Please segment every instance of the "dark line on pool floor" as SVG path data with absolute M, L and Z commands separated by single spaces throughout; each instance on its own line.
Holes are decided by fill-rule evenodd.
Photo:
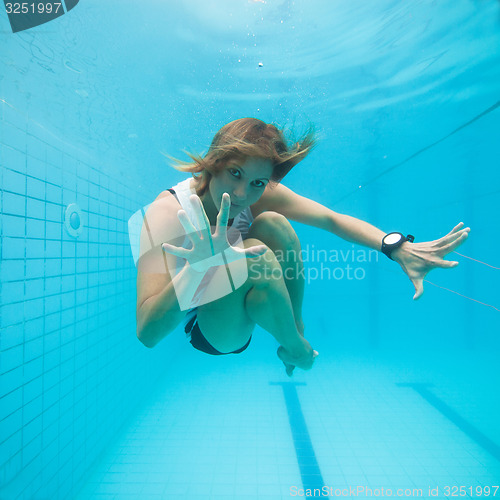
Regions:
M 427 388 L 432 384 L 416 383 L 398 383 L 397 386 L 404 387 L 409 387 L 413 389 L 418 393 L 430 404 L 459 428 L 463 432 L 485 450 L 491 454 L 495 458 L 500 461 L 500 447 L 475 427 L 467 421 L 443 401 Z
M 294 444 L 304 490 L 305 489 L 323 489 L 324 483 L 310 438 L 305 420 L 303 415 L 299 398 L 296 390 L 296 386 L 301 385 L 305 385 L 304 383 L 282 382 L 270 382 L 270 385 L 278 385 L 282 387 L 285 399 L 286 406 Z

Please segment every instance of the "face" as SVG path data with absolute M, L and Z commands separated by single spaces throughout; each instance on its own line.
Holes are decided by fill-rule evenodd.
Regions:
M 237 214 L 257 201 L 263 193 L 265 188 L 268 183 L 273 171 L 272 161 L 266 159 L 249 157 L 245 159 L 235 159 L 229 161 L 223 170 L 211 178 L 209 189 L 210 194 L 217 211 L 220 209 L 221 202 L 223 194 L 227 192 L 230 196 L 231 200 L 230 218 L 234 218 Z

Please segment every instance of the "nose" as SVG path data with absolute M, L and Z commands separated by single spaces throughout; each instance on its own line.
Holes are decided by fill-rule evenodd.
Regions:
M 247 196 L 246 187 L 242 184 L 238 184 L 233 191 L 233 194 L 232 199 L 236 204 L 240 204 L 246 200 Z

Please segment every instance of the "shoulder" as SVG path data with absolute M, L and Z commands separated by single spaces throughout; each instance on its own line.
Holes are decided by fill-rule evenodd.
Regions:
M 151 205 L 159 209 L 179 208 L 180 206 L 176 196 L 167 189 L 160 193 Z M 177 194 L 181 191 L 190 190 L 195 190 L 195 178 L 189 177 L 181 181 L 172 188 Z
M 155 240 L 167 241 L 169 239 L 174 238 L 182 234 L 182 227 L 177 215 L 181 207 L 175 196 L 167 190 L 161 192 L 153 202 L 145 208 L 143 229 L 144 229 L 153 236 Z
M 148 216 L 150 215 L 160 215 L 163 217 L 172 213 L 177 219 L 177 212 L 182 208 L 177 198 L 181 192 L 185 194 L 186 190 L 190 193 L 196 193 L 196 179 L 189 177 L 175 185 L 174 188 L 176 195 L 172 194 L 168 189 L 161 192 L 153 202 L 148 207 L 146 212 Z
M 176 199 L 174 195 L 168 190 L 164 190 L 159 194 L 153 203 L 159 202 L 160 200 L 164 200 L 166 201 L 170 199 Z
M 153 202 L 149 205 L 146 213 L 161 213 L 170 212 L 174 210 L 175 215 L 180 207 L 179 203 L 176 198 L 172 193 L 167 190 L 161 192 Z

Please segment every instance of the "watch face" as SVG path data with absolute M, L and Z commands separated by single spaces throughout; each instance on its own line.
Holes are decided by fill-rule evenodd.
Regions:
M 391 233 L 385 237 L 384 242 L 387 245 L 392 245 L 397 243 L 401 240 L 402 236 L 401 234 L 397 233 Z

